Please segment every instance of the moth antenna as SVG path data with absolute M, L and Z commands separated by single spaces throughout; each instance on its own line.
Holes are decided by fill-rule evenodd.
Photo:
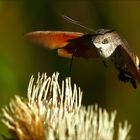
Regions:
M 62 16 L 61 14 L 62 18 L 71 23 L 79 26 L 89 31 L 96 33 L 93 29 L 87 27 L 81 24 L 77 21 L 67 16 L 63 15 Z

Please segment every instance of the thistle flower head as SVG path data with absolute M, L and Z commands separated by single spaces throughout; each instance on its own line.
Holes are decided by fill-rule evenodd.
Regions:
M 39 74 L 36 82 L 34 81 L 34 77 L 32 76 L 29 83 L 27 95 L 27 99 L 22 98 L 17 95 L 9 104 L 9 105 L 2 109 L 2 121 L 8 128 L 12 134 L 16 139 L 23 140 L 29 140 L 60 139 L 113 139 L 115 131 L 114 127 L 114 123 L 116 115 L 116 110 L 109 114 L 105 109 L 100 109 L 97 105 L 85 107 L 81 105 L 82 97 L 82 93 L 79 87 L 75 85 L 72 88 L 70 78 L 66 78 L 60 85 L 58 82 L 59 73 L 55 73 L 49 78 L 46 73 L 41 75 Z M 118 139 L 124 140 L 129 138 L 128 134 L 131 126 L 126 121 L 123 128 L 121 123 L 119 124 L 118 131 Z

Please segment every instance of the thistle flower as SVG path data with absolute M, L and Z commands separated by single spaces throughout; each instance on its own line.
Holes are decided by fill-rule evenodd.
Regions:
M 23 140 L 30 140 L 65 139 L 94 139 L 92 140 L 99 139 L 113 139 L 115 134 L 114 123 L 116 115 L 116 110 L 109 114 L 105 109 L 100 109 L 97 105 L 85 107 L 81 105 L 82 97 L 82 93 L 81 89 L 74 84 L 73 89 L 71 85 L 71 79 L 66 77 L 65 81 L 62 81 L 61 86 L 58 82 L 59 73 L 53 73 L 52 77 L 48 77 L 46 73 L 41 75 L 39 74 L 36 82 L 35 83 L 33 75 L 30 80 L 27 95 L 28 98 L 26 99 L 16 96 L 9 104 L 9 105 L 2 109 L 2 122 L 7 126 L 11 133 L 16 139 Z M 130 130 L 131 126 L 126 122 L 124 123 L 124 127 L 122 127 L 122 123 L 119 124 L 118 131 L 118 139 L 121 140 L 129 139 L 130 137 L 128 134 Z

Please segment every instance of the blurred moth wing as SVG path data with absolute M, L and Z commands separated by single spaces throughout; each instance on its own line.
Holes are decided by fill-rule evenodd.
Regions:
M 84 35 L 83 33 L 75 32 L 71 32 L 55 31 L 33 31 L 35 32 L 30 32 L 25 35 L 35 43 L 39 44 L 47 48 L 52 50 L 53 49 L 58 49 L 58 48 L 66 46 L 68 44 L 67 40 L 74 39 L 80 37 Z
M 135 79 L 139 81 L 137 82 L 140 82 L 140 72 L 139 67 L 140 63 L 139 65 L 139 60 L 138 56 L 133 53 L 130 51 L 129 50 L 127 47 L 121 45 L 117 47 L 121 48 L 120 49 L 121 53 L 122 54 L 124 59 L 125 59 L 127 67 L 128 67 L 128 69 Z
M 33 31 L 35 32 L 30 32 L 26 34 L 27 38 L 33 42 L 43 46 L 43 47 L 47 48 L 51 50 L 56 49 L 58 49 L 58 55 L 68 58 L 72 58 L 72 56 L 82 57 L 87 58 L 94 58 L 98 57 L 97 51 L 95 47 L 90 48 L 92 47 L 90 46 L 94 46 L 91 41 L 91 38 L 89 38 L 89 35 L 83 34 L 85 33 L 78 32 L 74 32 L 56 31 Z M 90 35 L 90 37 L 92 37 L 92 35 Z

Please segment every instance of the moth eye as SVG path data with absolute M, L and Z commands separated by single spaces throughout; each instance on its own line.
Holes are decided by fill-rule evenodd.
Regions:
M 108 43 L 108 39 L 106 37 L 102 42 L 103 44 L 107 44 Z

